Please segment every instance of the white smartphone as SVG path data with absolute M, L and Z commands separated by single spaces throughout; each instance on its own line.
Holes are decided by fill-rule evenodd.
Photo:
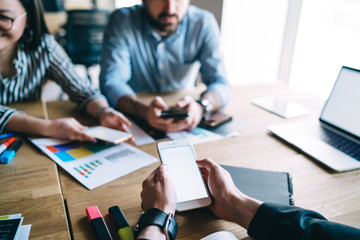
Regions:
M 169 175 L 173 182 L 174 183 L 177 195 L 177 205 L 176 210 L 180 212 L 207 206 L 211 205 L 211 199 L 206 185 L 196 161 L 196 157 L 195 152 L 192 146 L 188 141 L 181 140 L 179 141 L 170 141 L 158 143 L 157 147 L 161 162 L 168 165 Z
M 101 140 L 115 144 L 128 140 L 133 136 L 129 133 L 118 130 L 105 127 L 101 126 L 96 126 L 94 127 L 90 127 L 84 130 L 84 132 L 93 137 L 97 139 Z

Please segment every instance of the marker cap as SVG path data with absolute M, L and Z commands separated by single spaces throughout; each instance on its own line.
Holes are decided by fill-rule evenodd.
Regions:
M 107 227 L 105 223 L 97 206 L 94 206 L 86 208 L 86 212 L 89 220 L 95 232 L 96 236 L 98 240 L 113 240 Z
M 111 215 L 112 219 L 115 224 L 117 229 L 122 229 L 120 228 L 128 227 L 129 225 L 124 215 L 119 206 L 114 206 L 109 208 L 109 214 Z
M 90 221 L 96 218 L 101 218 L 102 216 L 97 206 L 94 206 L 86 208 L 86 212 L 89 220 Z
M 21 147 L 22 143 L 22 141 L 21 140 L 17 140 L 14 142 L 1 154 L 0 159 L 0 163 L 8 163 L 12 160 L 15 155 L 16 151 Z
M 15 151 L 13 150 L 8 150 L 6 151 L 1 155 L 0 160 L 1 163 L 8 163 L 12 160 L 15 155 Z
M 16 141 L 17 140 L 13 137 L 10 137 L 9 139 L 2 143 L 2 145 L 6 146 L 6 148 L 10 146 L 12 143 Z

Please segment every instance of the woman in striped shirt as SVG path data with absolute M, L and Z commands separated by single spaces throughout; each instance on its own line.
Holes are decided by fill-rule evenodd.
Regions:
M 77 74 L 71 61 L 64 51 L 49 34 L 43 17 L 43 13 L 40 0 L 0 0 L 0 125 L 0 133 L 12 131 L 53 137 L 73 140 L 94 141 L 94 139 L 82 131 L 85 127 L 72 118 L 62 118 L 54 120 L 45 120 L 25 115 L 21 112 L 3 105 L 19 102 L 26 102 L 40 99 L 42 89 L 47 79 L 51 79 L 60 85 L 69 96 L 71 100 L 77 103 L 79 110 L 84 110 L 93 117 L 97 117 L 101 125 L 126 131 L 130 123 L 122 114 L 109 107 L 108 103 L 98 90 L 93 88 L 87 79 L 83 79 Z

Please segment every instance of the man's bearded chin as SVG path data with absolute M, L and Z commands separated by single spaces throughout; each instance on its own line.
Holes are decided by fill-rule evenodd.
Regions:
M 160 14 L 158 18 L 156 20 L 148 11 L 147 15 L 149 20 L 150 25 L 157 30 L 158 30 L 163 33 L 164 33 L 164 35 L 168 36 L 174 33 L 177 29 L 180 22 L 179 19 L 178 15 L 175 14 L 171 15 L 164 13 Z M 162 23 L 161 20 L 162 18 L 166 18 L 167 17 L 176 17 L 177 20 L 176 23 Z

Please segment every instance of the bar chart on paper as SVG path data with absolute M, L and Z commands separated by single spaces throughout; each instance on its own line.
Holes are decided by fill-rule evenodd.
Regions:
M 141 168 L 151 164 L 157 161 L 157 159 L 138 149 L 126 143 L 115 145 L 102 142 L 93 143 L 89 142 L 78 142 L 74 141 L 70 142 L 65 142 L 61 140 L 45 138 L 40 139 L 33 139 L 32 142 L 37 146 L 53 160 L 65 170 L 69 173 L 86 187 L 92 189 Z
M 93 143 L 89 142 L 78 142 L 74 141 L 72 142 L 55 145 L 44 146 L 63 162 L 69 162 L 73 161 L 93 155 L 95 153 L 99 152 L 115 146 L 112 144 L 108 144 L 104 142 Z M 80 161 L 76 162 L 75 166 L 73 166 L 73 169 L 84 178 L 89 178 L 91 174 L 95 172 L 97 168 L 101 167 L 104 163 L 100 160 L 97 159 L 93 160 L 87 160 L 86 162 Z
M 86 178 L 88 178 L 91 173 L 95 171 L 96 168 L 103 164 L 101 161 L 97 160 L 96 160 L 87 164 L 76 166 L 78 167 L 74 167 L 74 170 L 78 172 L 81 175 Z
M 89 156 L 93 154 L 112 147 L 115 145 L 111 144 L 108 144 L 104 142 L 93 143 L 89 142 L 79 142 L 74 141 L 66 143 L 56 145 L 52 145 L 44 146 L 55 155 L 62 161 L 65 162 L 74 161 L 74 160 Z

